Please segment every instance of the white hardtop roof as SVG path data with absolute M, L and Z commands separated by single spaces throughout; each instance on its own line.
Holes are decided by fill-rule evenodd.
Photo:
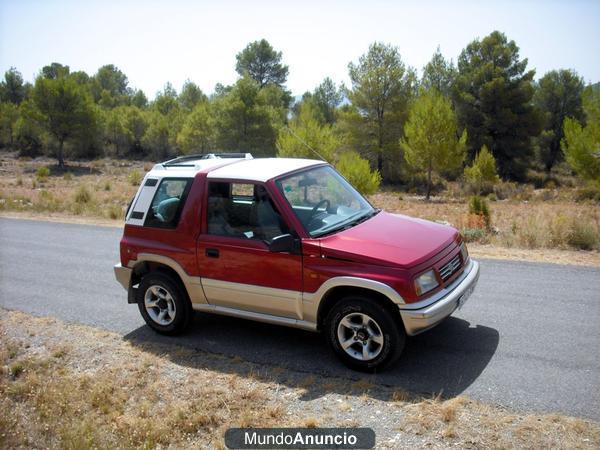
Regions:
M 287 173 L 307 167 L 324 164 L 324 161 L 307 159 L 285 158 L 258 158 L 254 159 L 246 159 L 211 170 L 206 177 L 216 179 L 226 179 L 265 182 L 271 179 Z

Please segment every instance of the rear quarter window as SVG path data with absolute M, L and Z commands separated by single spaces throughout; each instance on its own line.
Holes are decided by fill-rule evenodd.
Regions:
M 146 216 L 146 220 L 144 226 L 162 228 L 175 228 L 177 226 L 193 180 L 188 178 L 163 178 L 155 193 Z

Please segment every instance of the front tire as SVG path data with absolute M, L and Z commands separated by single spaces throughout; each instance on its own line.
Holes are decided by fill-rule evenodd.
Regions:
M 190 321 L 192 314 L 191 304 L 187 296 L 179 284 L 168 275 L 158 272 L 151 272 L 143 277 L 137 290 L 137 301 L 140 312 L 145 321 L 149 327 L 161 334 L 168 335 L 176 335 L 182 333 L 187 327 Z
M 380 370 L 392 364 L 400 357 L 405 345 L 406 337 L 404 329 L 392 312 L 379 302 L 368 297 L 355 295 L 347 297 L 338 302 L 327 315 L 325 322 L 326 335 L 330 346 L 338 358 L 347 366 L 355 370 L 373 372 Z

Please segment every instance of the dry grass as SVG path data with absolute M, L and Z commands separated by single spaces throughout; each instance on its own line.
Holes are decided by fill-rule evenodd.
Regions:
M 399 389 L 397 389 L 393 391 L 391 400 L 395 402 L 409 402 L 414 396 L 407 392 L 407 391 Z
M 209 442 L 220 442 L 225 429 L 232 426 L 267 426 L 282 422 L 283 409 L 267 405 L 266 389 L 248 383 L 232 382 L 238 376 L 204 371 L 180 371 L 181 379 L 175 379 L 167 362 L 160 357 L 149 357 L 142 352 L 124 344 L 109 349 L 111 340 L 102 345 L 119 355 L 118 364 L 105 367 L 101 362 L 80 361 L 78 353 L 81 349 L 69 350 L 68 346 L 35 348 L 9 338 L 3 332 L 0 354 L 0 366 L 4 368 L 0 377 L 0 408 L 3 412 L 0 424 L 0 447 L 70 448 L 153 448 L 157 446 L 198 447 Z M 101 333 L 84 333 L 82 345 L 88 345 L 91 338 L 102 340 Z M 36 319 L 32 319 L 37 327 L 44 326 Z
M 317 418 L 313 417 L 307 417 L 304 422 L 304 426 L 307 428 L 317 428 L 319 425 L 319 421 Z
M 307 376 L 283 369 L 280 379 L 270 379 L 270 372 L 247 362 L 178 347 L 174 345 L 153 344 L 151 348 L 127 343 L 113 333 L 12 311 L 0 310 L 0 428 L 0 448 L 223 448 L 222 435 L 228 427 L 301 426 L 305 427 L 356 426 L 373 427 L 377 432 L 377 448 L 420 447 L 447 448 L 452 446 L 478 448 L 598 448 L 600 444 L 600 427 L 597 422 L 553 414 L 548 415 L 520 414 L 460 397 L 443 400 L 438 397 L 426 399 L 366 382 L 355 385 L 346 380 L 312 375 L 315 386 L 332 385 L 338 390 L 310 400 L 300 400 Z M 356 388 L 373 390 L 373 396 L 358 392 Z M 282 379 L 297 380 L 283 383 Z
M 360 378 L 362 379 L 356 381 L 352 383 L 352 388 L 357 391 L 362 393 L 366 393 L 374 388 L 375 388 L 375 386 L 372 381 L 367 378 Z
M 596 250 L 600 249 L 600 207 L 592 203 L 577 203 L 571 198 L 568 189 L 562 195 L 548 200 L 543 194 L 543 189 L 538 194 L 533 196 L 528 200 L 513 199 L 493 202 L 489 202 L 491 213 L 491 229 L 486 229 L 484 222 L 469 214 L 466 199 L 459 197 L 440 197 L 428 203 L 419 197 L 404 196 L 397 192 L 381 192 L 370 197 L 371 201 L 377 206 L 391 212 L 399 213 L 430 220 L 448 223 L 463 231 L 466 236 L 472 234 L 475 242 L 505 248 L 538 249 L 567 249 Z
M 109 220 L 122 220 L 126 207 L 136 191 L 139 183 L 135 187 L 131 183 L 130 173 L 135 175 L 131 178 L 139 180 L 151 165 L 140 161 L 130 161 L 98 160 L 91 162 L 68 162 L 68 166 L 63 172 L 54 167 L 55 162 L 49 158 L 23 159 L 16 159 L 12 153 L 2 152 L 0 156 L 0 211 L 7 211 L 43 215 L 53 215 L 98 218 Z M 41 170 L 51 165 L 50 171 Z
M 467 443 L 479 448 L 597 448 L 600 441 L 600 428 L 597 423 L 591 423 L 583 419 L 563 416 L 555 414 L 538 415 L 532 414 L 519 415 L 503 409 L 471 400 L 465 397 L 457 397 L 444 401 L 438 399 L 426 400 L 406 406 L 407 414 L 399 429 L 421 435 L 433 434 L 442 436 L 447 445 L 460 445 Z M 477 427 L 465 427 L 464 423 L 476 423 Z

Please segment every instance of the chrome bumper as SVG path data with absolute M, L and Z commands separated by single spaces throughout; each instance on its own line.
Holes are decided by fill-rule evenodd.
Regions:
M 123 267 L 120 263 L 114 266 L 115 277 L 119 283 L 123 286 L 125 290 L 129 290 L 132 271 L 132 269 L 127 267 Z
M 409 336 L 413 336 L 429 329 L 435 326 L 450 315 L 468 299 L 476 285 L 479 277 L 479 263 L 470 259 L 469 265 L 457 280 L 431 297 L 416 303 L 401 306 L 400 311 L 401 315 L 406 331 Z

